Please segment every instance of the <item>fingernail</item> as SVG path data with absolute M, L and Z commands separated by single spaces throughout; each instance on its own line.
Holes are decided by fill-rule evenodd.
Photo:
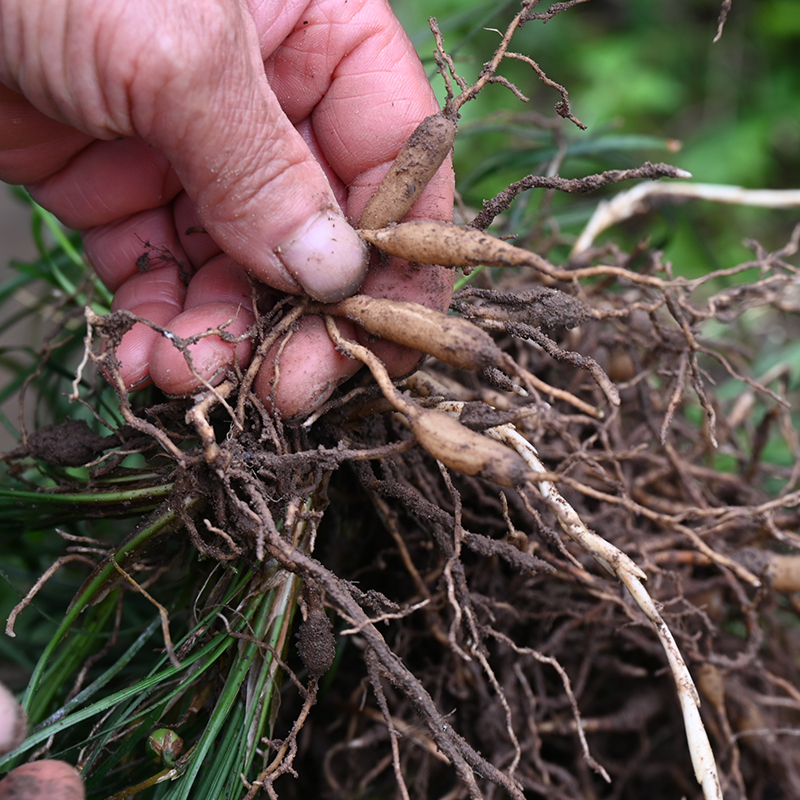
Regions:
M 275 251 L 284 266 L 311 297 L 322 302 L 335 302 L 353 294 L 361 285 L 367 269 L 367 248 L 356 232 L 343 217 L 332 210 L 327 208 L 298 230 L 290 240 Z

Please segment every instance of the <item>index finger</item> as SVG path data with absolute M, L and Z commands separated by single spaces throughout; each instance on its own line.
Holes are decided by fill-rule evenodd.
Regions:
M 312 4 L 283 43 L 264 63 L 269 80 L 287 116 L 297 125 L 307 120 L 315 151 L 321 154 L 324 166 L 334 173 L 346 188 L 346 215 L 356 221 L 405 141 L 424 118 L 439 111 L 435 96 L 415 49 L 385 0 L 343 4 L 321 0 Z M 412 301 L 443 310 L 452 296 L 453 272 L 437 267 L 415 268 L 395 258 L 387 262 L 374 261 L 360 290 L 371 295 Z M 452 219 L 454 180 L 449 157 L 406 218 Z M 369 343 L 396 376 L 412 370 L 420 355 L 384 341 Z
M 296 124 L 309 117 L 314 135 L 329 165 L 349 189 L 347 215 L 357 216 L 397 153 L 418 124 L 427 116 L 439 110 L 435 96 L 415 49 L 385 0 L 368 0 L 344 5 L 326 0 L 318 0 L 301 16 L 294 30 L 266 61 L 265 68 L 270 83 L 285 113 Z M 435 218 L 449 218 L 452 213 L 452 173 L 445 168 L 436 179 L 439 196 L 428 202 Z

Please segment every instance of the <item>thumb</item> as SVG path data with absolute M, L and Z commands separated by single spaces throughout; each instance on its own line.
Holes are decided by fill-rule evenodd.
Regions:
M 226 252 L 264 282 L 281 289 L 297 292 L 299 286 L 317 300 L 330 301 L 352 294 L 361 284 L 367 268 L 366 248 L 341 213 L 328 179 L 299 133 L 286 116 L 265 77 L 256 30 L 244 4 L 204 0 L 202 4 L 171 1 L 169 7 L 182 6 L 197 23 L 181 30 L 178 39 L 172 38 L 166 52 L 150 46 L 138 58 L 135 88 L 131 93 L 131 114 L 136 132 L 163 150 L 175 167 L 208 232 Z
M 32 103 L 47 114 L 103 140 L 135 135 L 164 152 L 177 172 L 206 229 L 227 253 L 269 285 L 296 292 L 302 289 L 323 302 L 339 299 L 357 289 L 366 272 L 366 249 L 341 214 L 332 189 L 318 162 L 281 108 L 266 79 L 256 28 L 244 0 L 137 0 L 136 4 L 125 0 L 0 0 L 0 35 L 12 44 L 0 56 L 0 80 L 20 87 Z

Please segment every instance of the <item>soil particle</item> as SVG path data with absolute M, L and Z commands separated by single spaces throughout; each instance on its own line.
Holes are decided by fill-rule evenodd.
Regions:
M 572 329 L 593 316 L 592 310 L 582 301 L 559 290 L 548 288 L 539 288 L 511 293 L 470 287 L 466 290 L 461 292 L 450 307 L 469 318 L 480 317 L 496 320 L 524 323 L 528 325 L 550 329 Z M 476 306 L 463 302 L 467 298 L 476 298 L 479 302 Z
M 336 643 L 332 624 L 324 609 L 321 590 L 316 584 L 306 582 L 303 588 L 303 597 L 301 605 L 304 615 L 304 620 L 301 624 L 297 633 L 298 645 L 298 653 L 312 680 L 317 680 L 329 670 L 335 658 Z
M 93 432 L 84 420 L 70 420 L 60 424 L 53 424 L 42 427 L 28 438 L 28 454 L 34 458 L 42 460 L 54 466 L 74 467 L 83 465 L 93 460 L 98 454 L 118 441 L 116 436 L 103 437 Z
M 322 608 L 311 609 L 300 627 L 297 635 L 298 641 L 297 649 L 301 659 L 308 671 L 311 678 L 317 679 L 326 673 L 332 665 L 335 655 L 335 638 L 332 631 L 333 627 L 329 618 Z

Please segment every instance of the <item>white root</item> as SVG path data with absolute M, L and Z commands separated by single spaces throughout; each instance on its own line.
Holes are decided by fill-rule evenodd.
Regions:
M 621 192 L 609 200 L 600 202 L 572 248 L 571 258 L 590 248 L 600 232 L 616 224 L 651 208 L 662 198 L 680 200 L 696 199 L 729 204 L 775 208 L 787 208 L 800 207 L 800 190 L 749 190 L 738 186 L 681 182 L 674 183 L 649 182 L 640 184 L 629 190 Z
M 660 614 L 655 603 L 641 582 L 647 576 L 627 555 L 598 535 L 588 530 L 578 515 L 550 481 L 542 481 L 537 484 L 543 497 L 556 516 L 564 531 L 623 583 L 653 626 L 665 651 L 675 681 L 696 779 L 702 787 L 705 800 L 723 800 L 713 751 L 699 713 L 700 700 L 692 678 L 672 634 Z M 519 453 L 532 471 L 542 473 L 547 471 L 539 459 L 534 447 L 509 424 L 488 430 L 487 434 L 506 443 Z
M 665 651 L 677 688 L 677 693 L 683 716 L 689 750 L 697 782 L 701 785 L 705 800 L 722 800 L 722 793 L 713 752 L 699 712 L 700 700 L 694 683 L 672 634 L 658 611 L 655 603 L 639 580 L 621 570 L 618 575 L 653 626 Z
M 699 712 L 700 699 L 692 678 L 673 636 L 660 614 L 656 604 L 643 585 L 646 575 L 626 554 L 587 527 L 551 481 L 538 481 L 536 485 L 544 500 L 554 513 L 565 533 L 624 584 L 637 604 L 653 626 L 665 652 L 675 682 L 696 779 L 702 788 L 704 800 L 723 800 L 714 754 Z M 532 472 L 541 474 L 547 472 L 534 447 L 512 425 L 508 424 L 488 429 L 486 434 L 508 445 L 522 457 Z M 456 416 L 460 415 L 460 403 L 440 403 L 440 409 L 448 411 Z
M 536 483 L 544 500 L 553 511 L 565 532 L 608 571 L 619 578 L 623 572 L 641 580 L 646 580 L 646 575 L 629 556 L 586 527 L 577 513 L 563 497 L 554 485 L 548 481 L 541 481 Z M 486 434 L 505 443 L 521 455 L 531 471 L 538 473 L 548 472 L 538 458 L 535 448 L 509 424 L 487 429 Z

